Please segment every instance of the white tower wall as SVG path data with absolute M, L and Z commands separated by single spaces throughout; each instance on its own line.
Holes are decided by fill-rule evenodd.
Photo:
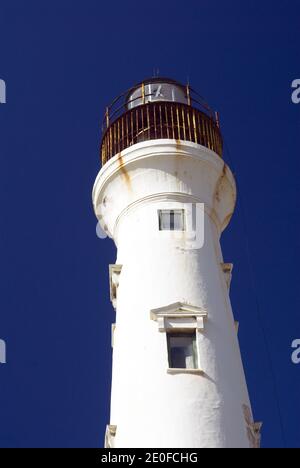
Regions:
M 251 408 L 241 359 L 236 328 L 230 303 L 228 287 L 219 240 L 234 211 L 236 196 L 236 187 L 231 171 L 213 151 L 194 143 L 167 139 L 148 141 L 134 145 L 113 158 L 102 168 L 95 183 L 93 195 L 95 210 L 102 226 L 115 241 L 118 249 L 116 264 L 122 266 L 117 282 L 116 303 L 116 325 L 114 333 L 112 393 L 111 402 L 111 445 L 115 447 L 224 448 L 249 448 L 251 444 Z M 174 320 L 186 327 L 201 323 L 196 332 L 199 362 L 199 370 L 169 371 L 166 328 Z M 190 218 L 185 232 L 158 231 L 158 209 L 187 209 L 187 217 L 192 216 L 188 208 L 195 203 L 204 203 L 205 211 L 204 220 L 205 234 L 202 249 L 191 243 Z M 159 319 L 160 314 L 170 315 L 163 320 Z M 196 319 L 199 312 L 204 318 Z M 245 418 L 248 409 L 248 423 Z

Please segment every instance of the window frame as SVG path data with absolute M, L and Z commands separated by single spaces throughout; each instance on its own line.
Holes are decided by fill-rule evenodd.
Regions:
M 159 209 L 158 212 L 158 217 L 159 231 L 162 232 L 185 232 L 186 230 L 186 210 L 182 208 L 170 208 L 166 209 Z M 170 224 L 170 228 L 168 229 L 164 229 L 163 226 L 163 215 L 168 213 L 169 214 Z M 182 228 L 180 229 L 175 229 L 175 214 L 180 214 L 181 216 L 181 220 Z M 172 213 L 173 215 L 173 229 L 172 226 L 172 221 L 171 223 Z
M 189 370 L 193 371 L 195 370 L 199 370 L 199 353 L 197 335 L 197 329 L 184 329 L 176 331 L 172 330 L 168 330 L 166 333 L 167 344 L 169 369 L 182 369 L 185 371 Z M 179 367 L 174 365 L 174 359 L 172 356 L 172 349 L 176 349 L 171 344 L 171 338 L 185 338 L 191 336 L 192 353 L 193 352 L 192 356 L 193 360 L 193 367 Z
M 169 333 L 174 334 L 178 333 L 178 334 L 195 332 L 197 360 L 197 368 L 180 368 L 170 367 L 168 341 L 168 337 L 165 338 L 167 355 L 166 361 L 168 366 L 167 371 L 168 374 L 187 374 L 204 375 L 205 373 L 202 368 L 201 358 L 200 337 L 204 332 L 205 328 L 205 323 L 208 317 L 208 313 L 204 309 L 179 302 L 168 306 L 157 309 L 151 310 L 150 315 L 151 319 L 157 323 L 159 332 L 167 334 Z

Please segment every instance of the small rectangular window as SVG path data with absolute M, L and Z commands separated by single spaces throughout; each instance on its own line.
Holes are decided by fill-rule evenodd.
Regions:
M 177 210 L 159 210 L 159 230 L 162 231 L 166 230 L 167 231 L 184 231 L 185 229 L 185 214 L 184 210 L 179 209 Z
M 181 333 L 167 333 L 168 348 L 169 360 L 169 368 L 182 369 L 198 369 L 198 358 L 196 336 L 196 331 L 191 332 Z

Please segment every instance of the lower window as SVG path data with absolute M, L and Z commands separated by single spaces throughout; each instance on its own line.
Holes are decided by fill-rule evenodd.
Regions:
M 198 369 L 198 358 L 196 336 L 196 330 L 191 332 L 177 333 L 168 332 L 167 335 L 168 346 L 169 368 L 182 369 Z

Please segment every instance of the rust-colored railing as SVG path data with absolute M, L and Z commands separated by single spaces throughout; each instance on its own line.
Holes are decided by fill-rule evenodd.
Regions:
M 115 155 L 134 144 L 145 141 L 155 139 L 174 139 L 194 142 L 204 146 L 212 150 L 222 157 L 222 149 L 223 145 L 220 130 L 216 121 L 205 113 L 189 105 L 172 102 L 154 102 L 138 106 L 124 113 L 108 126 L 103 136 L 101 147 L 102 164 L 104 164 Z

